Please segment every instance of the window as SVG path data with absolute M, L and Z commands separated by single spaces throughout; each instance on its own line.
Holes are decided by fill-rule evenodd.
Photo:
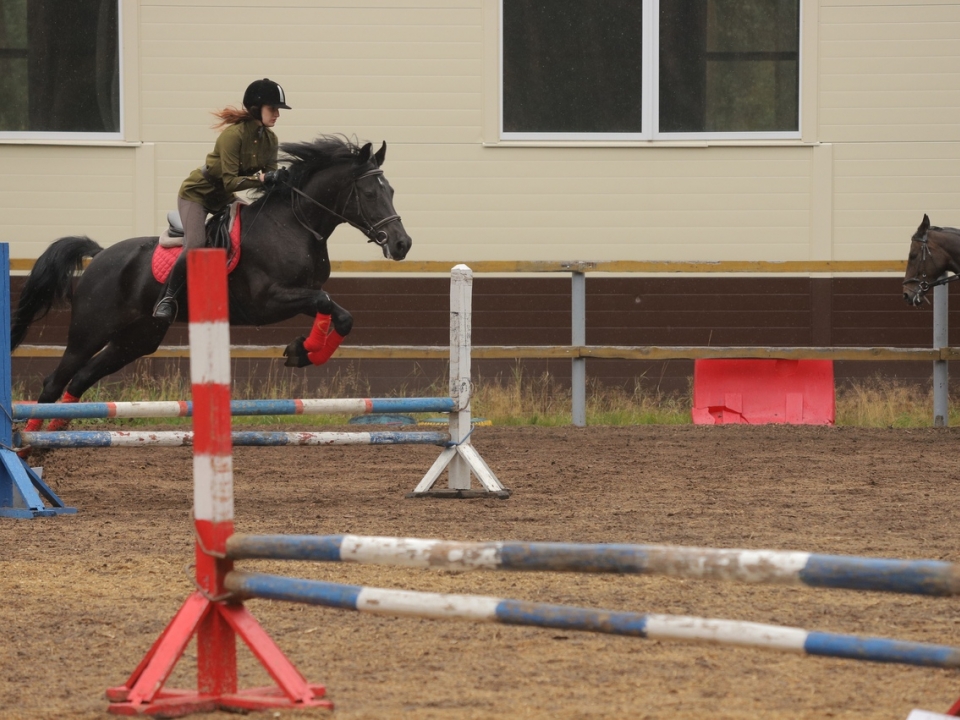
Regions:
M 584 139 L 764 138 L 799 138 L 800 0 L 501 0 L 502 66 L 502 136 L 506 139 Z
M 32 136 L 36 134 L 120 136 L 119 0 L 1 0 L 0 5 L 0 112 L 0 133 Z

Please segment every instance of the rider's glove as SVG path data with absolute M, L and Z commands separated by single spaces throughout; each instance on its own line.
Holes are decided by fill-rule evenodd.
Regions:
M 289 170 L 284 167 L 264 173 L 263 185 L 268 188 L 270 188 L 280 184 L 285 184 L 289 178 Z

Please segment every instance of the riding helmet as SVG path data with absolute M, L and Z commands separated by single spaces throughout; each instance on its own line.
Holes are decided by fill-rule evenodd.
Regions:
M 267 105 L 287 109 L 292 109 L 285 103 L 285 94 L 282 87 L 274 81 L 266 78 L 252 82 L 247 88 L 243 97 L 243 105 L 249 110 Z

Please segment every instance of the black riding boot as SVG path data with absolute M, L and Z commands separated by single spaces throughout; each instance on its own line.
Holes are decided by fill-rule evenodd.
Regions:
M 178 312 L 178 298 L 186 282 L 186 251 L 184 250 L 177 259 L 172 268 L 162 291 L 159 299 L 153 310 L 153 317 L 171 323 L 175 320 Z

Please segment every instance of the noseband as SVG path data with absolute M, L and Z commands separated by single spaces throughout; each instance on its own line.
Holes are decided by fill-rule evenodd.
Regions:
M 321 242 L 325 241 L 324 237 L 311 227 L 302 216 L 302 212 L 297 201 L 298 196 L 306 200 L 354 227 L 368 237 L 368 241 L 376 244 L 382 248 L 388 242 L 388 234 L 382 228 L 391 222 L 401 220 L 398 214 L 390 215 L 374 223 L 367 219 L 362 207 L 358 190 L 358 182 L 366 178 L 383 175 L 383 170 L 377 169 L 368 172 L 355 178 L 343 206 L 343 213 L 339 212 L 324 205 L 291 184 L 289 188 L 293 191 L 292 202 L 293 213 L 298 222 Z M 361 224 L 345 216 L 348 206 L 355 195 L 356 205 Z

